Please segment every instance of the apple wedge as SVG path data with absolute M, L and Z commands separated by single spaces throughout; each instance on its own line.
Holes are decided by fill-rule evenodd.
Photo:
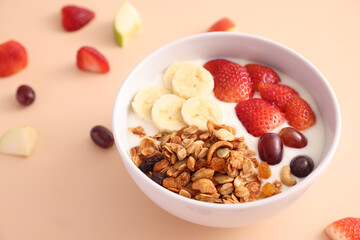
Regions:
M 142 31 L 142 24 L 140 16 L 138 12 L 129 2 L 124 2 L 118 10 L 115 17 L 114 24 L 114 31 L 116 40 L 118 44 L 122 47 L 126 46 L 132 39 L 139 35 Z
M 31 155 L 33 149 L 37 139 L 38 134 L 36 128 L 29 126 L 21 126 L 17 127 L 7 130 L 0 138 L 0 153 L 27 157 Z

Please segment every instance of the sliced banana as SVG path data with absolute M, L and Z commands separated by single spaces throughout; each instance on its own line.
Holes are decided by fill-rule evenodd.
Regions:
M 193 97 L 188 99 L 183 105 L 181 110 L 181 114 L 183 118 L 185 123 L 189 125 L 194 125 L 198 126 L 200 130 L 205 131 L 207 130 L 207 122 L 209 119 L 214 121 L 214 122 L 219 124 L 222 122 L 223 116 L 222 108 L 220 106 L 216 101 L 211 98 L 207 96 L 199 96 Z
M 174 75 L 172 81 L 172 88 L 174 93 L 186 99 L 197 96 L 205 96 L 210 94 L 213 90 L 214 86 L 214 82 L 213 77 L 209 71 L 204 68 L 200 66 L 192 65 L 187 66 L 179 68 Z
M 194 65 L 194 64 L 186 62 L 176 62 L 168 67 L 165 72 L 163 77 L 163 81 L 164 87 L 170 91 L 171 92 L 173 91 L 172 86 L 172 80 L 176 72 L 181 68 L 185 67 L 185 68 L 190 66 Z
M 157 100 L 155 102 L 152 109 L 152 119 L 155 126 L 162 132 L 170 133 L 174 131 L 177 131 L 186 126 L 181 115 L 181 110 L 183 105 L 186 100 L 176 95 L 172 94 L 164 95 Z
M 132 104 L 132 108 L 134 112 L 144 119 L 148 120 L 152 120 L 151 112 L 154 102 L 160 98 L 162 96 L 166 94 L 170 94 L 168 90 L 162 87 L 152 86 L 153 87 L 148 87 L 144 88 L 137 93 Z

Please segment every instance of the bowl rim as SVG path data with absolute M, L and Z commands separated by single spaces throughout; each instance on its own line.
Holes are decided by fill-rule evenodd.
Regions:
M 134 168 L 136 172 L 142 179 L 150 184 L 157 190 L 162 192 L 172 198 L 174 198 L 187 204 L 194 205 L 198 207 L 220 209 L 236 210 L 234 209 L 247 209 L 270 204 L 279 200 L 287 198 L 290 195 L 294 194 L 302 189 L 307 188 L 313 183 L 315 183 L 318 178 L 324 171 L 331 161 L 337 148 L 339 142 L 341 129 L 341 115 L 338 101 L 333 90 L 323 74 L 308 60 L 303 56 L 294 50 L 273 40 L 256 35 L 246 33 L 232 32 L 207 32 L 205 33 L 199 33 L 181 38 L 166 44 L 152 52 L 140 61 L 131 71 L 121 85 L 115 98 L 112 115 L 112 127 L 114 134 L 114 139 L 124 165 L 126 161 L 130 163 L 129 165 Z M 251 39 L 269 44 L 282 49 L 300 60 L 317 74 L 326 87 L 333 102 L 336 117 L 334 137 L 330 145 L 329 150 L 324 156 L 321 161 L 313 171 L 304 179 L 301 182 L 281 193 L 264 199 L 238 204 L 222 204 L 210 203 L 184 197 L 165 188 L 156 183 L 148 177 L 135 166 L 127 153 L 128 149 L 123 149 L 121 145 L 117 132 L 121 124 L 117 124 L 121 121 L 116 121 L 117 117 L 116 112 L 120 103 L 122 92 L 126 91 L 125 86 L 126 84 L 139 69 L 141 69 L 142 65 L 154 56 L 174 46 L 185 42 L 202 39 L 202 38 L 215 37 L 221 38 L 224 37 L 234 37 Z M 131 178 L 133 178 L 133 176 L 127 171 Z

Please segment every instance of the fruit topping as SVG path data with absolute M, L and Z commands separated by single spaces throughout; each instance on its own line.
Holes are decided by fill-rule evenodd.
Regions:
M 226 17 L 224 17 L 213 24 L 208 30 L 208 32 L 219 31 L 230 31 L 234 32 L 238 31 L 236 26 L 233 21 Z
M 162 186 L 163 182 L 163 181 L 167 176 L 165 172 L 156 172 L 152 171 L 151 178 L 153 181 Z
M 9 76 L 18 72 L 26 67 L 28 62 L 27 53 L 24 47 L 19 43 L 15 41 L 11 40 L 1 44 L 0 45 L 0 77 L 4 77 Z
M 181 114 L 185 123 L 188 125 L 194 125 L 198 126 L 200 130 L 205 131 L 207 130 L 207 120 L 211 120 L 218 124 L 222 123 L 223 116 L 222 109 L 218 103 L 214 100 L 209 97 L 197 96 L 199 97 L 193 97 L 187 100 L 183 105 L 181 110 Z
M 30 86 L 26 85 L 22 85 L 20 86 L 19 86 L 16 93 L 16 97 L 19 103 L 26 106 L 31 104 L 34 102 L 35 98 L 35 93 L 33 89 Z
M 245 67 L 235 63 L 229 63 L 224 65 L 219 69 L 218 74 L 214 78 L 214 93 L 217 98 L 222 101 L 227 102 L 237 102 L 241 101 L 246 100 L 253 97 L 254 92 L 253 91 L 252 82 L 250 78 L 249 74 Z
M 17 127 L 7 130 L 0 138 L 0 153 L 27 157 L 31 155 L 33 149 L 37 139 L 38 134 L 36 128 L 29 126 L 21 126 Z
M 236 114 L 238 118 L 246 129 L 248 133 L 256 137 L 258 137 L 263 134 L 271 131 L 280 125 L 285 121 L 284 117 L 280 110 L 275 106 L 272 105 L 266 101 L 262 99 L 256 98 L 252 98 L 247 100 L 239 102 L 235 108 Z
M 261 98 L 268 101 L 272 104 L 274 104 L 283 112 L 285 112 L 285 108 L 287 104 L 294 96 L 298 96 L 298 93 L 292 88 L 286 85 L 281 84 L 277 84 L 267 83 L 260 82 L 258 85 L 258 91 L 260 92 Z
M 170 91 L 171 92 L 173 91 L 172 84 L 172 80 L 176 72 L 181 68 L 189 68 L 192 66 L 194 66 L 194 64 L 186 62 L 178 62 L 171 64 L 166 70 L 163 77 L 163 81 L 164 87 Z
M 193 64 L 190 65 L 184 66 L 178 69 L 174 75 L 172 79 L 172 89 L 175 94 L 186 99 L 197 96 L 204 96 L 208 95 L 213 91 L 214 87 L 214 81 L 211 73 L 204 68 L 200 66 Z
M 97 125 L 91 129 L 90 136 L 94 143 L 103 148 L 109 148 L 114 144 L 114 140 L 112 132 L 105 127 L 103 126 Z
M 139 166 L 139 168 L 142 172 L 146 173 L 147 172 L 152 171 L 155 164 L 163 159 L 163 156 L 159 154 L 158 154 L 145 158 Z
M 118 44 L 122 47 L 126 46 L 132 39 L 139 35 L 142 31 L 142 24 L 140 16 L 138 12 L 135 7 L 128 2 L 126 2 L 121 5 L 116 14 L 114 21 L 114 30 L 115 38 Z
M 69 5 L 62 8 L 62 25 L 65 30 L 71 32 L 71 31 L 75 31 L 80 29 L 90 22 L 95 16 L 94 12 L 85 8 L 72 5 Z
M 271 165 L 275 165 L 281 162 L 283 157 L 283 144 L 281 139 L 278 134 L 274 133 L 264 133 L 260 138 L 258 144 L 258 149 L 259 155 L 261 160 L 266 162 Z
M 248 71 L 252 80 L 254 89 L 256 91 L 258 90 L 258 86 L 260 82 L 269 83 L 273 83 L 275 84 L 281 82 L 280 78 L 276 72 L 270 68 L 259 64 L 249 64 L 245 65 L 245 67 Z
M 264 179 L 268 179 L 271 175 L 271 171 L 270 167 L 267 162 L 262 161 L 262 163 L 261 161 L 259 165 L 258 169 L 259 167 L 258 173 L 259 171 L 259 176 Z
M 151 112 L 154 102 L 162 96 L 170 93 L 163 87 L 151 86 L 153 87 L 148 87 L 144 88 L 137 93 L 132 104 L 132 108 L 134 112 L 144 119 L 149 120 L 153 119 L 151 118 Z
M 208 61 L 202 66 L 206 69 L 215 77 L 221 68 L 225 65 L 229 63 L 233 63 L 231 61 L 224 59 L 214 59 L 209 61 Z
M 281 129 L 279 133 L 279 135 L 281 138 L 285 146 L 291 147 L 294 148 L 302 148 L 306 146 L 307 146 L 308 141 L 306 137 L 299 131 L 291 127 L 286 127 L 282 129 Z
M 285 117 L 287 120 L 289 125 L 293 127 L 298 130 L 304 130 L 310 127 L 315 124 L 316 120 L 315 114 L 314 113 L 309 105 L 305 100 L 298 96 L 293 98 L 288 102 L 288 103 L 285 110 Z
M 359 240 L 360 238 L 360 218 L 346 217 L 348 218 L 341 219 L 334 222 L 329 225 L 325 228 L 325 233 L 329 236 L 331 240 Z
M 183 105 L 186 100 L 185 99 L 173 94 L 168 94 L 162 96 L 154 102 L 152 109 L 152 119 L 155 126 L 162 132 L 166 132 L 170 133 L 174 131 L 177 131 L 186 126 L 181 115 L 181 110 Z
M 296 176 L 302 178 L 308 176 L 312 171 L 314 167 L 314 163 L 312 159 L 309 157 L 304 155 L 300 155 L 292 159 L 290 163 L 291 173 Z
M 261 191 L 264 195 L 268 197 L 268 196 L 272 196 L 275 192 L 275 188 L 274 188 L 273 184 L 270 183 L 270 182 L 266 182 L 268 183 L 265 183 L 261 189 Z
M 96 73 L 100 73 L 104 74 L 109 72 L 110 69 L 109 64 L 106 58 L 99 52 L 95 49 L 91 47 L 84 46 L 79 49 L 77 53 L 77 64 L 78 68 L 84 71 L 92 72 Z

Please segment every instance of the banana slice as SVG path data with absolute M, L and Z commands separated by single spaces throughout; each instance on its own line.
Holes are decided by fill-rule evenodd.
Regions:
M 209 97 L 205 96 L 198 96 L 190 98 L 184 103 L 182 107 L 181 114 L 183 118 L 185 123 L 189 125 L 194 125 L 198 126 L 200 130 L 205 131 L 207 130 L 207 121 L 210 119 L 219 124 L 222 122 L 223 117 L 223 113 L 221 108 L 219 104 L 214 100 Z
M 144 119 L 152 121 L 150 120 L 152 119 L 151 112 L 152 108 L 155 101 L 157 100 L 162 96 L 166 94 L 169 94 L 168 90 L 162 87 L 152 86 L 153 87 L 148 87 L 144 88 L 137 93 L 132 104 L 132 108 L 134 112 Z
M 174 131 L 177 131 L 186 126 L 181 115 L 181 110 L 184 103 L 185 99 L 173 94 L 164 95 L 157 100 L 155 102 L 152 109 L 152 117 L 154 125 L 162 132 L 170 133 Z
M 194 65 L 189 65 L 191 66 L 183 67 L 179 68 L 174 75 L 172 80 L 172 84 L 173 92 L 178 95 L 186 99 L 197 96 L 205 96 L 210 94 L 213 91 L 214 85 L 213 75 L 203 67 Z
M 186 67 L 184 68 L 194 65 L 194 64 L 186 62 L 177 62 L 169 66 L 166 70 L 164 74 L 163 81 L 164 87 L 167 89 L 171 92 L 173 91 L 172 86 L 172 80 L 176 72 L 181 68 Z

